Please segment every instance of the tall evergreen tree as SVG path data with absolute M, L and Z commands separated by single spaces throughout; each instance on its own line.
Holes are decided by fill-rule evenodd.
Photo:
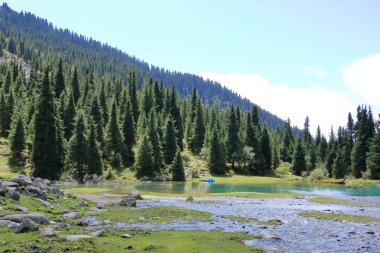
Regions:
M 199 154 L 200 151 L 203 146 L 203 144 L 205 137 L 205 127 L 203 119 L 202 109 L 200 100 L 198 100 L 196 108 L 196 112 L 195 117 L 192 124 L 191 136 L 189 139 L 189 149 L 196 154 Z
M 292 166 L 292 172 L 296 175 L 300 176 L 302 171 L 304 171 L 306 168 L 305 152 L 303 147 L 302 142 L 300 139 L 297 139 L 295 146 L 295 148 L 292 161 L 293 161 Z
M 149 177 L 153 175 L 154 162 L 153 159 L 153 149 L 147 133 L 143 135 L 140 145 L 138 153 L 138 156 L 135 164 L 136 174 L 137 177 L 140 178 L 144 176 L 148 176 Z
M 54 106 L 54 96 L 51 90 L 49 80 L 49 71 L 47 67 L 41 85 L 41 89 L 38 104 L 36 110 L 34 125 L 34 136 L 32 154 L 31 159 L 34 167 L 33 176 L 56 180 L 59 179 L 61 170 L 60 167 L 60 158 L 57 139 L 57 130 Z
M 15 115 L 13 121 L 13 126 L 10 132 L 9 139 L 11 155 L 11 158 L 18 160 L 22 157 L 22 153 L 25 148 L 26 143 L 25 142 L 24 126 L 23 123 L 22 119 L 20 115 Z
M 371 173 L 372 180 L 373 179 L 380 179 L 380 134 L 378 131 L 374 136 L 371 141 L 369 150 L 366 163 L 367 163 L 367 168 Z
M 182 159 L 180 150 L 178 148 L 178 152 L 177 150 L 176 155 L 172 164 L 171 163 L 172 179 L 174 181 L 185 181 L 185 174 Z
M 226 159 L 224 151 L 224 146 L 222 142 L 220 137 L 218 135 L 217 131 L 214 127 L 211 131 L 212 131 L 210 139 L 209 147 L 209 151 L 207 161 L 207 163 L 211 173 L 221 174 L 225 173 L 227 168 L 226 165 Z
M 260 128 L 260 124 L 258 112 L 258 108 L 257 105 L 254 105 L 252 109 L 252 121 L 253 127 L 258 128 Z
M 292 156 L 293 154 L 291 148 L 293 141 L 293 137 L 291 129 L 290 120 L 288 119 L 283 128 L 282 133 L 282 144 L 280 148 L 280 159 L 285 162 L 291 162 L 292 160 Z
M 108 155 L 109 158 L 115 158 L 115 156 L 119 156 L 123 155 L 124 147 L 123 143 L 123 139 L 118 120 L 116 104 L 115 98 L 114 100 L 112 106 L 110 119 L 107 128 L 107 134 L 106 143 Z
M 69 149 L 68 150 L 68 158 L 67 163 L 75 169 L 75 176 L 79 183 L 84 183 L 84 177 L 88 171 L 88 143 L 87 130 L 84 117 L 84 113 L 82 110 L 78 110 L 77 114 L 75 118 L 75 124 L 73 134 L 70 139 L 68 145 Z
M 80 92 L 79 81 L 78 74 L 76 66 L 74 68 L 73 76 L 71 82 L 71 86 L 73 97 L 75 103 L 76 105 L 78 101 L 80 96 Z
M 336 157 L 335 157 L 332 169 L 332 175 L 336 178 L 342 178 L 345 176 L 346 172 L 346 167 L 344 159 L 344 156 L 340 148 L 339 148 L 336 154 Z
M 132 110 L 133 114 L 134 122 L 138 122 L 139 114 L 139 107 L 138 103 L 137 94 L 136 89 L 137 91 L 136 85 L 137 85 L 136 81 L 135 72 L 131 73 L 130 72 L 129 82 L 129 86 L 128 92 L 130 100 Z
M 90 117 L 91 115 L 93 120 L 96 127 L 96 138 L 100 145 L 104 145 L 104 140 L 103 121 L 102 114 L 100 106 L 98 101 L 98 97 L 96 96 L 94 96 L 92 100 L 90 111 Z
M 149 115 L 147 131 L 148 131 L 149 138 L 152 145 L 152 148 L 154 148 L 153 157 L 153 161 L 154 165 L 153 170 L 157 172 L 159 172 L 162 166 L 162 161 L 161 144 L 159 141 L 159 137 L 157 131 L 156 132 L 157 127 L 156 126 L 155 115 L 155 111 L 152 109 Z
M 70 92 L 65 108 L 63 118 L 65 128 L 64 129 L 64 137 L 68 140 L 71 138 L 74 128 L 75 119 L 76 111 L 75 103 L 73 94 L 71 93 Z
M 232 167 L 234 167 L 234 164 L 236 159 L 236 155 L 241 147 L 239 136 L 239 131 L 237 123 L 236 118 L 235 110 L 233 106 L 231 106 L 230 111 L 228 118 L 227 124 L 226 141 L 226 150 L 227 158 L 228 162 L 232 163 Z
M 133 146 L 136 142 L 135 137 L 135 125 L 134 123 L 132 111 L 129 100 L 127 102 L 124 119 L 123 124 L 123 128 L 122 126 L 124 136 L 125 154 L 125 159 L 124 164 L 127 166 L 131 165 L 134 163 L 134 159 Z
M 166 164 L 168 165 L 172 163 L 176 154 L 177 144 L 175 133 L 175 129 L 173 123 L 173 119 L 169 116 L 166 121 L 164 133 L 163 150 L 163 155 L 165 163 Z
M 268 131 L 266 126 L 265 124 L 262 130 L 261 143 L 261 149 L 265 163 L 265 169 L 268 171 L 270 171 L 272 166 L 272 152 L 270 142 L 269 132 Z
M 169 96 L 169 104 L 168 102 L 169 108 L 169 112 L 174 120 L 174 125 L 176 129 L 177 145 L 181 148 L 179 149 L 183 150 L 183 129 L 182 120 L 177 102 L 177 97 L 175 87 L 173 84 L 171 92 Z
M 55 94 L 56 98 L 59 98 L 63 90 L 64 92 L 65 88 L 65 84 L 63 71 L 62 60 L 60 57 L 58 65 L 58 69 L 55 76 Z
M 98 142 L 96 136 L 96 125 L 92 119 L 90 121 L 90 131 L 88 143 L 88 158 L 87 162 L 88 172 L 89 175 L 102 175 L 103 167 L 103 162 Z

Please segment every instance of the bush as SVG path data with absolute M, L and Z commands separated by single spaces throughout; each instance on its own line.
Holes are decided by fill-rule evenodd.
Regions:
M 309 179 L 312 181 L 316 181 L 324 179 L 328 177 L 329 175 L 327 169 L 323 167 L 319 167 L 310 172 Z
M 285 176 L 290 174 L 291 166 L 291 164 L 287 162 L 282 162 L 276 169 L 275 171 L 277 175 L 279 175 L 281 177 L 285 177 Z
M 372 175 L 371 170 L 367 169 L 366 171 L 361 171 L 362 177 L 364 179 L 372 179 Z

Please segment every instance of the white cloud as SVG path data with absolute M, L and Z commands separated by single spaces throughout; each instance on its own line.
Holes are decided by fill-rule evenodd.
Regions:
M 259 74 L 249 73 L 250 74 L 237 72 L 224 75 L 224 74 L 205 72 L 199 74 L 204 78 L 214 80 L 231 89 L 267 110 L 275 114 L 284 119 L 289 117 L 294 125 L 303 128 L 305 117 L 309 115 L 311 132 L 314 136 L 318 123 L 321 127 L 323 133 L 327 135 L 329 133 L 331 125 L 335 125 L 335 131 L 337 127 L 346 125 L 348 111 L 354 112 L 356 109 L 356 103 L 352 101 L 348 95 L 324 88 L 316 86 L 304 88 L 293 88 L 286 84 L 274 84 Z
M 380 93 L 380 54 L 379 54 L 364 58 L 363 58 L 355 62 L 348 66 L 343 68 L 342 75 L 345 86 L 352 91 L 353 95 L 359 96 L 363 102 L 371 105 L 380 110 L 380 101 L 379 97 Z
M 304 66 L 303 69 L 306 73 L 310 75 L 315 76 L 321 79 L 325 79 L 329 76 L 327 72 L 324 70 L 320 68 L 311 66 Z

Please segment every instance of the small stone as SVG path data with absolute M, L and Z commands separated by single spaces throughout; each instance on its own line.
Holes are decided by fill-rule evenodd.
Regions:
M 366 232 L 366 234 L 374 235 L 375 233 L 373 231 L 370 231 Z
M 264 235 L 264 238 L 271 239 L 281 240 L 281 239 L 277 234 L 273 233 L 268 233 Z
M 82 217 L 80 213 L 78 212 L 72 212 L 65 214 L 61 217 L 64 219 L 67 219 L 72 220 L 81 219 Z
M 32 219 L 27 218 L 23 220 L 18 228 L 17 227 L 16 233 L 19 233 L 31 231 L 38 231 L 39 229 L 36 223 L 31 220 Z
M 194 198 L 191 196 L 190 196 L 186 198 L 186 201 L 190 202 L 194 201 Z
M 15 206 L 14 209 L 16 211 L 20 211 L 24 213 L 28 213 L 28 208 L 19 206 Z
M 133 237 L 129 234 L 125 234 L 121 235 L 121 238 L 131 238 Z
M 137 200 L 142 200 L 142 198 L 139 191 L 135 189 L 133 190 L 131 190 L 128 194 L 128 196 L 135 198 Z
M 97 237 L 102 236 L 106 233 L 105 232 L 104 230 L 100 230 L 96 231 L 92 233 L 90 233 L 90 236 Z
M 50 209 L 54 209 L 54 208 L 51 203 L 50 203 L 47 201 L 43 200 L 39 198 L 36 198 L 36 200 L 47 207 L 52 208 Z
M 69 210 L 67 209 L 62 209 L 61 212 L 61 214 L 65 214 L 69 213 Z
M 100 209 L 104 209 L 105 205 L 104 207 L 104 204 L 100 203 L 97 203 L 96 208 Z
M 137 203 L 136 204 L 136 199 L 132 197 L 126 197 L 122 199 L 121 198 L 120 205 L 121 206 L 128 206 L 135 207 Z
M 139 217 L 139 221 L 145 221 L 145 218 L 143 217 Z
M 46 237 L 51 237 L 55 235 L 55 232 L 52 226 L 48 226 L 48 227 L 41 229 L 40 228 L 40 232 L 39 230 L 41 236 Z
M 79 206 L 83 207 L 87 207 L 88 206 L 88 202 L 84 201 L 81 201 L 79 204 Z
M 132 250 L 134 249 L 134 247 L 130 245 L 126 247 L 123 249 Z
M 365 211 L 365 209 L 359 209 L 359 211 Z
M 92 238 L 92 236 L 86 235 L 67 235 L 66 237 L 65 235 L 65 240 L 68 241 L 77 241 L 81 239 L 85 239 Z

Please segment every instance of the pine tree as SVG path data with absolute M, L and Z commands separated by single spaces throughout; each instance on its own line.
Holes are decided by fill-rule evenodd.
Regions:
M 261 149 L 265 163 L 266 166 L 265 167 L 267 171 L 270 171 L 272 166 L 272 152 L 271 148 L 269 134 L 266 126 L 265 124 L 262 130 L 261 143 Z
M 13 126 L 11 129 L 9 137 L 10 148 L 11 154 L 11 158 L 17 160 L 21 158 L 22 157 L 22 153 L 25 148 L 26 143 L 25 142 L 24 126 L 23 123 L 22 119 L 20 115 L 15 115 L 13 121 Z
M 8 128 L 8 112 L 7 108 L 6 95 L 5 95 L 3 90 L 1 91 L 0 92 L 0 130 L 2 135 L 5 136 L 7 132 Z
M 332 175 L 336 178 L 342 178 L 345 176 L 346 172 L 346 167 L 343 154 L 341 150 L 342 149 L 338 149 L 337 153 L 336 154 L 336 158 L 335 156 L 334 163 L 332 169 Z
M 65 108 L 63 117 L 64 127 L 65 125 L 64 132 L 64 136 L 66 140 L 69 140 L 71 137 L 73 132 L 75 119 L 76 111 L 75 103 L 73 94 L 71 93 L 70 92 Z
M 79 183 L 84 183 L 84 177 L 88 171 L 88 167 L 87 166 L 89 158 L 88 155 L 88 145 L 87 130 L 84 117 L 84 113 L 82 110 L 78 110 L 77 114 L 75 118 L 75 124 L 73 134 L 70 139 L 68 145 L 68 158 L 67 163 L 75 169 L 75 176 Z
M 138 156 L 135 164 L 136 174 L 137 177 L 140 178 L 144 176 L 148 176 L 149 177 L 153 175 L 153 169 L 154 165 L 153 158 L 153 149 L 147 133 L 143 135 L 139 149 L 138 154 Z
M 378 132 L 377 132 L 372 139 L 370 144 L 369 151 L 367 158 L 367 168 L 371 173 L 372 180 L 373 179 L 380 179 L 380 133 Z
M 166 164 L 168 165 L 172 163 L 176 154 L 177 144 L 175 133 L 175 129 L 173 123 L 173 119 L 169 116 L 166 121 L 166 125 L 164 134 L 163 151 L 163 155 L 165 163 Z
M 99 96 L 99 101 L 102 113 L 102 117 L 104 126 L 108 123 L 109 117 L 107 103 L 107 99 L 105 91 L 104 82 L 103 80 L 102 83 Z
M 236 116 L 235 111 L 233 106 L 231 106 L 230 112 L 228 118 L 227 126 L 226 141 L 226 148 L 227 160 L 231 163 L 233 168 L 236 159 L 235 157 L 241 148 L 240 140 L 238 131 L 239 131 L 236 119 Z
M 63 90 L 64 92 L 65 88 L 65 85 L 63 72 L 62 59 L 60 58 L 59 60 L 58 69 L 55 76 L 55 94 L 56 98 L 59 98 Z
M 336 141 L 330 144 L 331 147 L 327 155 L 325 165 L 328 172 L 330 176 L 332 175 L 332 171 L 334 162 L 335 159 L 337 154 L 338 149 L 337 145 L 338 146 Z
M 106 140 L 107 152 L 111 152 L 108 154 L 110 158 L 118 154 L 123 155 L 124 148 L 122 135 L 118 121 L 117 111 L 116 106 L 116 101 L 114 100 L 112 104 L 111 115 L 108 126 L 107 127 L 107 138 Z
M 323 136 L 322 135 L 320 143 L 318 147 L 317 154 L 319 159 L 322 163 L 325 162 L 326 156 L 327 156 L 328 144 L 326 138 Z
M 101 109 L 98 101 L 98 97 L 96 96 L 94 96 L 92 100 L 90 112 L 90 116 L 92 116 L 92 118 L 96 126 L 96 134 L 97 140 L 101 146 L 104 145 L 105 141 L 104 140 L 103 121 Z
M 321 141 L 322 136 L 320 126 L 318 125 L 316 133 L 315 141 L 315 145 L 318 147 Z
M 161 144 L 159 141 L 159 137 L 156 130 L 157 129 L 156 125 L 155 116 L 155 111 L 152 109 L 149 115 L 147 131 L 148 131 L 149 138 L 152 145 L 152 148 L 154 148 L 153 157 L 154 168 L 153 169 L 154 171 L 159 172 L 162 166 L 162 161 Z
M 195 117 L 192 124 L 191 132 L 191 136 L 189 139 L 189 148 L 193 153 L 198 154 L 203 146 L 203 144 L 205 137 L 205 128 L 204 124 L 203 119 L 202 109 L 200 100 L 198 100 L 196 108 L 196 112 Z
M 162 112 L 164 104 L 163 103 L 163 93 L 161 91 L 157 81 L 156 81 L 154 85 L 153 92 L 154 97 L 153 98 L 154 106 L 156 113 Z
M 260 128 L 260 124 L 259 120 L 258 109 L 257 105 L 254 105 L 252 109 L 252 124 L 254 128 Z
M 219 138 L 217 131 L 214 127 L 212 131 L 210 139 L 209 148 L 208 158 L 207 159 L 207 163 L 211 173 L 222 174 L 226 173 L 226 158 L 224 154 L 224 147 L 222 142 L 221 144 L 221 138 Z
M 283 128 L 282 133 L 282 144 L 280 150 L 280 159 L 284 162 L 292 162 L 292 155 L 291 148 L 293 141 L 293 137 L 291 129 L 290 120 L 288 119 Z
M 317 156 L 316 152 L 316 148 L 314 144 L 311 144 L 308 153 L 309 151 L 309 158 L 308 165 L 307 167 L 309 171 L 314 170 L 316 168 Z
M 300 176 L 302 171 L 304 171 L 306 168 L 305 152 L 303 147 L 302 142 L 299 138 L 296 142 L 295 148 L 292 161 L 293 161 L 292 166 L 292 172 L 296 175 Z
M 308 115 L 305 119 L 303 133 L 303 141 L 305 144 L 307 148 L 308 146 L 311 142 L 311 135 L 309 129 L 310 127 L 309 118 Z
M 266 170 L 268 165 L 263 155 L 262 149 L 261 148 L 261 144 L 256 135 L 256 133 L 251 122 L 250 115 L 250 113 L 247 113 L 246 125 L 245 130 L 246 130 L 245 139 L 245 145 L 252 148 L 254 153 L 255 153 L 255 164 L 250 165 L 251 169 L 251 173 L 256 174 L 263 174 L 264 170 Z M 268 142 L 268 139 L 264 140 Z M 265 143 L 264 146 L 266 145 Z
M 127 166 L 131 165 L 134 163 L 134 159 L 133 146 L 136 142 L 135 137 L 135 126 L 133 118 L 132 111 L 129 100 L 128 99 L 126 106 L 125 114 L 123 124 L 124 143 L 125 147 L 125 155 L 124 153 L 125 159 L 124 164 Z
M 60 165 L 60 156 L 58 148 L 57 135 L 57 130 L 54 106 L 54 96 L 51 90 L 49 82 L 49 70 L 46 68 L 41 85 L 41 89 L 38 104 L 36 110 L 34 125 L 34 136 L 32 154 L 31 159 L 34 167 L 33 176 L 55 180 L 59 179 L 61 170 Z
M 180 150 L 178 148 L 178 152 L 177 150 L 176 155 L 172 164 L 171 163 L 172 176 L 172 180 L 175 181 L 185 181 L 185 174 L 182 159 Z
M 174 125 L 176 129 L 177 144 L 180 148 L 180 150 L 183 150 L 183 132 L 182 117 L 181 117 L 179 108 L 177 104 L 177 97 L 175 87 L 173 84 L 172 89 L 169 98 L 169 106 L 168 111 L 171 115 L 174 120 Z
M 102 175 L 103 165 L 103 163 L 99 146 L 96 136 L 96 125 L 92 119 L 90 121 L 90 131 L 87 150 L 88 148 L 88 158 L 87 162 L 88 172 L 89 175 Z
M 76 105 L 80 97 L 80 92 L 79 83 L 78 74 L 76 66 L 75 65 L 73 76 L 71 82 L 71 86 L 73 97 L 75 103 Z
M 137 83 L 136 82 L 135 72 L 131 73 L 130 72 L 129 83 L 129 88 L 128 92 L 130 100 L 132 110 L 134 121 L 134 122 L 138 122 L 139 116 L 139 108 L 137 96 L 136 87 Z

